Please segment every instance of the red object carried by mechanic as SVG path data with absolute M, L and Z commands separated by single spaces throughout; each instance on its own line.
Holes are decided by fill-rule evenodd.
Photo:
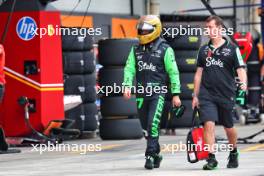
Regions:
M 192 122 L 192 127 L 187 136 L 187 156 L 188 162 L 193 163 L 195 163 L 201 160 L 207 159 L 209 154 L 208 150 L 205 150 L 204 133 L 203 127 L 199 126 L 200 125 L 195 125 L 195 118 L 198 117 L 199 117 L 199 112 L 198 108 L 195 108 L 193 113 Z
M 252 46 L 253 38 L 250 32 L 244 33 L 236 32 L 233 37 L 236 41 L 238 45 L 243 59 L 245 63 L 246 63 L 252 50 L 253 44 Z

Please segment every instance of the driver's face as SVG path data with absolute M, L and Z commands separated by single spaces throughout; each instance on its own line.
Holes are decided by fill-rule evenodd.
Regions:
M 209 37 L 210 39 L 215 38 L 221 37 L 221 28 L 223 27 L 219 26 L 216 26 L 215 21 L 216 20 L 212 20 L 206 23 L 206 29 L 207 29 L 209 33 Z

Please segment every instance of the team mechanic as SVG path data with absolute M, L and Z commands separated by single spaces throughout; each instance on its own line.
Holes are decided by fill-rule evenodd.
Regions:
M 213 144 L 215 143 L 215 122 L 217 121 L 223 125 L 230 144 L 233 146 L 233 150 L 229 153 L 227 168 L 237 168 L 239 164 L 238 161 L 237 138 L 237 134 L 233 124 L 232 112 L 234 107 L 236 87 L 235 82 L 235 71 L 236 71 L 241 82 L 241 89 L 245 91 L 247 88 L 247 78 L 245 69 L 245 65 L 242 58 L 238 47 L 237 47 L 222 36 L 223 22 L 218 16 L 211 16 L 206 21 L 206 26 L 209 31 L 209 36 L 210 40 L 209 43 L 201 47 L 199 51 L 197 63 L 197 69 L 194 80 L 194 91 L 192 104 L 193 108 L 199 106 L 201 119 L 204 124 L 204 132 L 205 142 L 210 146 L 209 157 L 203 168 L 205 170 L 211 170 L 216 168 L 218 164 L 214 154 Z
M 0 102 L 1 104 L 4 92 L 4 86 L 6 81 L 5 80 L 4 72 L 5 60 L 5 55 L 4 48 L 0 43 Z M 5 140 L 4 132 L 0 124 L 0 151 L 6 151 L 8 149 L 8 145 Z
M 4 92 L 4 86 L 6 81 L 5 80 L 4 70 L 5 62 L 5 55 L 4 48 L 0 43 L 0 102 L 1 104 Z
M 123 85 L 125 86 L 124 97 L 128 100 L 131 96 L 131 88 L 134 77 L 136 74 L 137 86 L 143 86 L 144 88 L 150 86 L 154 89 L 160 88 L 166 86 L 167 78 L 169 77 L 171 85 L 171 91 L 173 95 L 173 99 L 172 102 L 174 106 L 178 107 L 182 104 L 179 97 L 180 91 L 179 73 L 172 48 L 167 44 L 165 40 L 160 37 L 162 31 L 162 27 L 159 17 L 152 15 L 147 15 L 140 18 L 137 25 L 138 35 L 140 45 L 132 47 L 124 70 L 124 81 Z M 160 154 L 159 135 L 159 130 L 160 120 L 164 105 L 165 93 L 155 93 L 150 96 L 143 93 L 136 92 L 137 100 L 138 112 L 142 127 L 145 131 L 145 135 L 147 142 L 147 146 L 145 154 L 146 159 L 145 168 L 148 169 L 159 168 L 162 157 Z

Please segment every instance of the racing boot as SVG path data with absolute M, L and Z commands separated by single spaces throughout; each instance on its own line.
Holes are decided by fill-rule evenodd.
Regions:
M 154 168 L 159 168 L 160 166 L 160 164 L 163 158 L 162 155 L 158 154 L 155 154 L 154 157 Z
M 149 155 L 147 156 L 146 157 L 145 168 L 147 169 L 151 169 L 150 170 L 154 168 L 154 157 Z

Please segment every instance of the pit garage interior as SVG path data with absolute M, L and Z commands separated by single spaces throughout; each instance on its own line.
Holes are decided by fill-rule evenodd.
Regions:
M 8 149 L 0 151 L 0 175 L 30 175 L 34 176 L 55 175 L 75 176 L 88 175 L 175 175 L 236 176 L 240 175 L 257 176 L 264 176 L 264 102 L 263 98 L 264 56 L 263 44 L 264 22 L 264 0 L 127 0 L 0 0 L 0 43 L 5 49 L 5 64 L 4 71 L 6 82 L 3 100 L 0 106 L 0 126 L 3 130 L 0 143 L 8 143 Z M 194 87 L 194 75 L 196 70 L 197 56 L 200 47 L 208 41 L 208 37 L 201 35 L 178 35 L 172 38 L 168 33 L 181 26 L 188 28 L 196 27 L 201 28 L 205 27 L 205 19 L 214 13 L 222 18 L 226 27 L 232 29 L 235 35 L 228 36 L 229 40 L 237 42 L 247 67 L 248 85 L 244 103 L 235 105 L 233 117 L 238 134 L 238 148 L 240 152 L 240 164 L 238 169 L 227 169 L 226 164 L 229 152 L 220 151 L 216 154 L 219 164 L 218 169 L 213 171 L 202 171 L 203 161 L 192 164 L 187 161 L 187 151 L 175 150 L 175 144 L 179 147 L 185 145 L 187 135 L 193 124 L 192 95 Z M 124 69 L 131 47 L 139 44 L 137 37 L 137 22 L 141 15 L 153 14 L 159 16 L 163 26 L 162 36 L 174 50 L 175 58 L 180 73 L 181 91 L 180 97 L 182 103 L 186 108 L 182 117 L 178 118 L 174 117 L 171 92 L 166 94 L 164 106 L 160 122 L 160 143 L 163 160 L 160 169 L 148 170 L 144 169 L 144 152 L 146 145 L 138 115 L 136 98 L 133 94 L 131 99 L 126 100 L 120 92 L 106 93 L 109 86 L 122 86 Z M 225 145 L 228 143 L 222 126 L 216 125 L 216 143 Z M 31 32 L 32 28 L 39 29 L 37 34 Z M 61 29 L 67 33 L 57 34 Z

